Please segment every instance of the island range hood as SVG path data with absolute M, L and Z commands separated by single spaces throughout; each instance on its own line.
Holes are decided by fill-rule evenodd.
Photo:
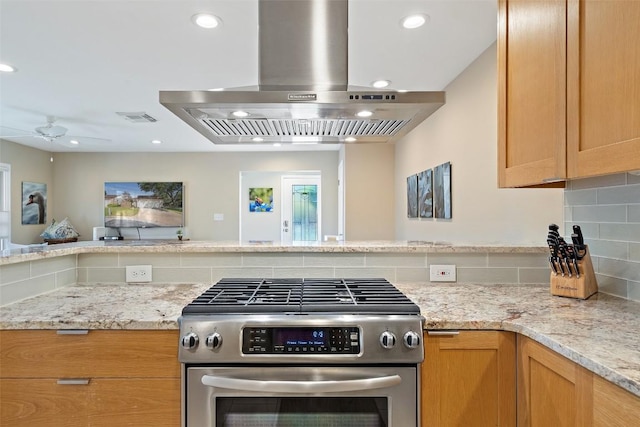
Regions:
M 400 92 L 348 86 L 348 0 L 259 0 L 259 86 L 238 88 L 221 91 L 160 91 L 159 102 L 215 144 L 327 143 L 357 143 L 392 142 L 405 135 L 445 103 L 445 92 Z

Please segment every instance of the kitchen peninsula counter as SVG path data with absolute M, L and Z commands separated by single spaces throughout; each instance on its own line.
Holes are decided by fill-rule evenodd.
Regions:
M 550 295 L 548 285 L 493 285 L 396 283 L 397 287 L 418 304 L 425 319 L 425 329 L 500 330 L 517 332 L 533 339 L 636 395 L 640 397 L 640 341 L 637 334 L 640 329 L 640 303 L 598 293 L 586 301 L 564 298 Z M 160 284 L 75 285 L 0 307 L 0 329 L 178 329 L 177 319 L 183 307 L 211 285 L 207 284 L 192 285 Z
M 213 253 L 384 253 L 409 254 L 432 253 L 500 253 L 541 254 L 548 252 L 547 246 L 512 246 L 501 244 L 489 245 L 455 244 L 444 242 L 418 241 L 334 241 L 298 244 L 286 244 L 270 241 L 224 242 L 179 240 L 133 240 L 111 241 L 85 241 L 54 245 L 32 245 L 2 252 L 0 259 L 0 265 L 78 254 L 103 254 L 118 253 L 127 254 L 146 253 L 150 254 Z

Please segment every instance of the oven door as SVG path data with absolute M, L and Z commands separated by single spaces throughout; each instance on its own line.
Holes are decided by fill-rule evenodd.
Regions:
M 418 366 L 385 367 L 327 366 L 257 366 L 253 367 L 221 367 L 217 368 L 191 367 L 186 368 L 184 385 L 186 394 L 183 415 L 187 427 L 321 427 L 418 427 Z

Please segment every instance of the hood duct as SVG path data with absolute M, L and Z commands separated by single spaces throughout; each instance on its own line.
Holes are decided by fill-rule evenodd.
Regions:
M 297 143 L 392 142 L 410 131 L 445 103 L 445 92 L 401 92 L 348 87 L 348 0 L 259 0 L 259 88 L 239 88 L 216 92 L 210 91 L 161 91 L 159 102 L 215 144 L 241 144 Z M 361 111 L 370 111 L 370 116 L 359 117 Z

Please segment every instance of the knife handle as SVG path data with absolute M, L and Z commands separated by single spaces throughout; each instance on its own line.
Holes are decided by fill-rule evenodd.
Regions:
M 582 228 L 578 225 L 573 225 L 573 233 L 577 236 L 577 240 L 579 245 L 584 245 L 584 238 L 581 229 Z

